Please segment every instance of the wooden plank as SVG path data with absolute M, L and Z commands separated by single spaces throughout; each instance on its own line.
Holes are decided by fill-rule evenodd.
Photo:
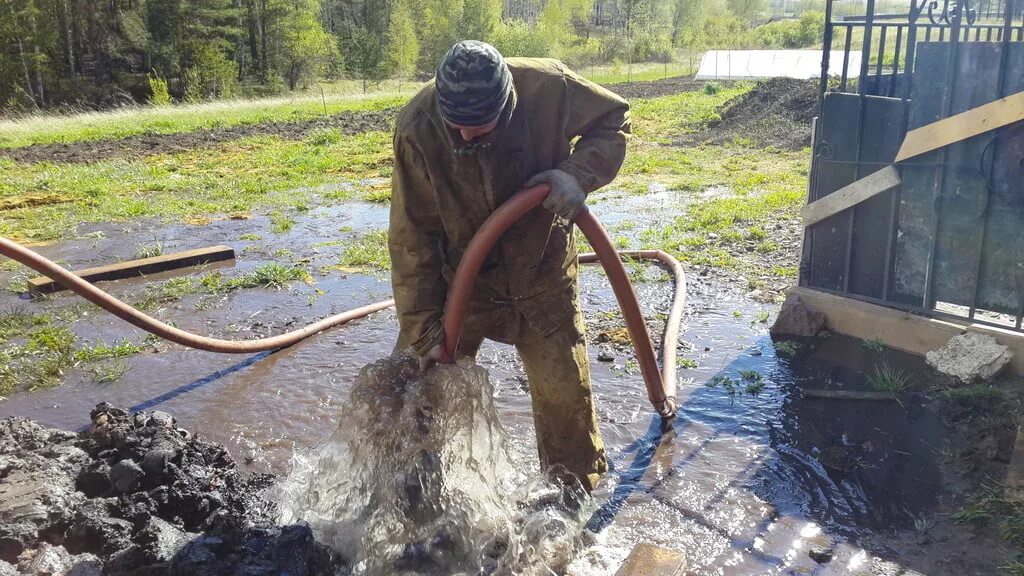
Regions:
M 615 576 L 683 576 L 686 564 L 684 555 L 680 552 L 666 549 L 643 543 L 638 543 L 631 552 L 617 572 Z
M 128 261 L 76 271 L 75 274 L 90 282 L 107 281 L 135 277 L 188 267 L 234 259 L 236 254 L 231 247 L 220 245 L 153 257 Z M 37 295 L 58 292 L 66 288 L 48 277 L 36 277 L 28 281 L 28 292 L 32 295 Z
M 803 208 L 802 213 L 805 228 L 811 226 L 829 217 L 852 207 L 895 187 L 900 184 L 899 174 L 894 166 L 888 166 L 845 186 L 824 198 L 810 203 Z
M 1019 426 L 1018 428 L 1010 464 L 1007 473 L 1005 485 L 1007 496 L 1016 499 L 1024 499 L 1024 426 Z
M 900 162 L 998 128 L 1024 120 L 1024 91 L 1012 95 L 920 127 L 908 133 L 894 162 Z
M 952 337 L 966 332 L 990 335 L 998 342 L 1008 347 L 1013 354 L 1009 367 L 1015 374 L 1024 376 L 1024 333 L 978 324 L 953 322 L 925 317 L 881 306 L 812 289 L 797 287 L 790 290 L 791 294 L 798 295 L 810 310 L 822 312 L 826 317 L 826 327 L 833 332 L 865 340 L 877 339 L 889 347 L 917 355 L 923 355 L 929 351 L 936 350 L 947 344 Z
M 893 394 L 882 392 L 847 390 L 804 389 L 803 394 L 804 398 L 821 399 L 843 400 L 866 401 L 888 401 L 895 400 Z

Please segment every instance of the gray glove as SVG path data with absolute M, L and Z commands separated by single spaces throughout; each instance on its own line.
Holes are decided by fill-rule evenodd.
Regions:
M 586 196 L 582 188 L 576 178 L 570 174 L 560 169 L 553 169 L 537 173 L 526 182 L 525 187 L 531 187 L 546 183 L 550 185 L 551 191 L 542 204 L 544 208 L 561 217 L 571 220 L 584 208 Z

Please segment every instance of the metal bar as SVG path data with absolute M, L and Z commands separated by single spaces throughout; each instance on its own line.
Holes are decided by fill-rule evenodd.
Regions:
M 936 173 L 934 180 L 934 188 L 932 208 L 934 217 L 934 225 L 930 241 L 928 256 L 928 265 L 926 269 L 925 292 L 922 305 L 927 308 L 933 308 L 935 303 L 934 290 L 938 240 L 941 229 L 940 207 L 939 203 L 945 183 L 947 147 L 937 150 L 938 157 Z M 961 19 L 964 13 L 966 0 L 956 0 L 958 8 L 953 15 L 951 24 L 952 28 L 950 46 L 945 81 L 943 85 L 945 90 L 940 118 L 948 118 L 951 114 L 953 97 L 955 93 L 952 88 L 956 79 L 959 66 L 959 34 Z
M 891 196 L 887 239 L 885 261 L 885 265 L 883 272 L 882 301 L 888 301 L 892 273 L 895 267 L 894 257 L 897 235 L 899 207 L 899 202 L 901 190 L 901 186 L 898 186 L 890 192 Z
M 844 57 L 840 90 L 842 92 L 846 92 L 848 81 L 849 59 L 852 37 L 852 26 L 846 25 L 844 52 Z
M 990 211 L 987 209 L 990 195 L 989 183 L 986 179 L 985 192 L 986 199 L 985 203 L 986 209 L 982 217 L 981 228 L 975 252 L 975 265 L 973 278 L 971 302 L 968 317 L 973 319 L 975 316 L 981 281 L 980 277 L 984 262 L 984 247 L 988 231 L 988 223 Z M 1006 71 L 1009 61 L 1009 34 L 1005 34 L 1000 51 L 1000 65 L 997 86 L 997 98 L 1006 97 Z M 990 175 L 994 169 L 998 146 L 998 140 L 994 140 L 991 146 L 992 158 L 988 166 Z M 1007 9 L 1004 16 L 1004 29 L 1009 30 L 1012 26 L 1012 9 Z M 1019 295 L 1020 302 L 1024 303 L 1024 295 Z M 1012 6 L 1012 2 L 1007 3 Z
M 992 34 L 993 28 L 991 27 L 987 27 L 986 40 L 986 42 L 991 42 L 992 40 Z
M 925 29 L 925 42 L 930 42 L 931 40 L 932 30 L 932 26 L 926 24 Z
M 903 35 L 903 26 L 897 26 L 897 35 L 894 54 L 894 59 L 892 75 L 892 81 L 886 96 L 891 97 L 895 96 L 899 69 Z
M 880 29 L 879 52 L 878 61 L 876 67 L 876 75 L 880 80 L 882 73 L 882 69 L 884 60 L 887 31 L 887 25 L 882 25 Z
M 833 0 L 826 0 L 825 25 L 823 43 L 820 86 L 819 89 L 819 118 L 823 112 L 824 100 L 828 87 L 830 58 L 833 35 L 832 12 Z
M 855 164 L 854 169 L 854 181 L 859 179 L 861 171 L 860 163 L 863 153 L 865 110 L 865 99 L 867 95 L 867 79 L 870 68 L 870 56 L 872 47 L 875 4 L 875 0 L 867 0 L 866 12 L 865 31 L 862 49 L 862 56 L 860 78 L 858 89 L 858 115 Z M 843 292 L 849 292 L 853 248 L 853 239 L 856 222 L 856 206 L 848 210 L 848 224 L 843 281 Z

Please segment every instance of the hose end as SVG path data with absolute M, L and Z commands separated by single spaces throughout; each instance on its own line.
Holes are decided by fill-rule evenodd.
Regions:
M 663 422 L 670 421 L 675 418 L 677 412 L 676 399 L 671 396 L 667 396 L 663 401 L 654 403 L 655 409 L 662 418 Z

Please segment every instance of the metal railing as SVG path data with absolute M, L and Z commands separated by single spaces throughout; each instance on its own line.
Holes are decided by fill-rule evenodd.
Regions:
M 915 81 L 916 59 L 920 43 L 939 42 L 948 43 L 948 58 L 943 69 L 945 93 L 934 95 L 942 98 L 940 119 L 951 115 L 953 87 L 959 82 L 970 82 L 971 70 L 961 70 L 961 47 L 970 43 L 996 43 L 1001 44 L 998 76 L 998 86 L 993 100 L 1007 95 L 1007 74 L 1010 44 L 1024 42 L 1024 0 L 990 0 L 986 2 L 967 0 L 910 0 L 906 15 L 875 14 L 875 0 L 865 0 L 865 15 L 834 21 L 834 3 L 844 0 L 827 0 L 819 95 L 819 114 L 825 110 L 825 95 L 835 92 L 858 95 L 860 116 L 855 133 L 851 131 L 848 138 L 856 141 L 856 176 L 861 177 L 880 167 L 862 162 L 864 131 L 864 97 L 877 96 L 899 99 L 902 105 L 902 116 L 899 126 L 899 142 L 907 133 L 910 120 L 910 103 Z M 936 251 L 942 225 L 938 206 L 947 176 L 947 150 L 940 149 L 934 163 L 934 226 L 931 230 L 923 294 L 918 302 L 892 299 L 897 240 L 899 233 L 900 190 L 893 192 L 889 215 L 887 247 L 877 263 L 884 267 L 881 293 L 870 296 L 850 293 L 850 274 L 856 211 L 848 210 L 848 232 L 842 286 L 838 291 L 833 285 L 827 291 L 929 316 L 947 317 L 1021 330 L 1024 323 L 1024 286 L 1018 286 L 1016 297 L 1020 303 L 1015 315 L 997 321 L 977 317 L 980 279 L 985 256 L 983 247 L 988 239 L 988 214 L 982 214 L 973 264 L 955 273 L 967 275 L 973 284 L 973 294 L 958 306 L 935 302 Z M 980 162 L 996 162 L 994 147 L 1000 144 L 993 139 L 990 159 L 983 152 Z M 823 160 L 815 142 L 816 167 L 827 166 L 828 160 Z M 851 54 L 860 53 L 859 69 L 851 70 Z M 842 51 L 842 62 L 833 61 L 832 50 Z M 809 284 L 802 265 L 801 284 Z

